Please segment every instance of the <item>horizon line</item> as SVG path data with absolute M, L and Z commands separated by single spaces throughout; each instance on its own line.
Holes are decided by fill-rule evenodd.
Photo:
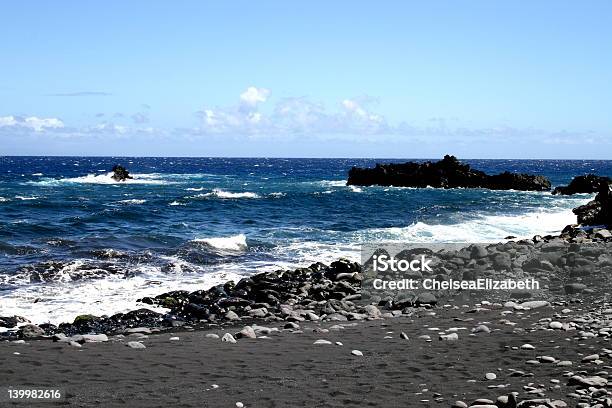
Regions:
M 352 159 L 385 160 L 441 160 L 445 155 L 438 157 L 377 157 L 355 156 L 332 157 L 312 156 L 308 157 L 270 156 L 181 156 L 144 155 L 142 156 L 118 155 L 25 155 L 0 155 L 0 158 L 12 158 L 35 157 L 39 158 L 48 157 L 65 158 L 63 157 L 74 158 L 164 158 L 187 159 L 211 159 L 215 158 L 224 159 L 285 159 L 302 160 L 306 159 L 327 160 Z M 483 157 L 462 157 L 452 154 L 448 154 L 456 157 L 461 160 L 527 160 L 536 161 L 540 160 L 553 161 L 612 161 L 612 159 L 582 158 L 515 158 Z

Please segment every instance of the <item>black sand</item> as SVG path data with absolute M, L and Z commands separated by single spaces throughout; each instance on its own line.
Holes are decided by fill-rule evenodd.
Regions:
M 240 339 L 234 344 L 204 337 L 209 331 L 181 332 L 153 334 L 141 341 L 148 347 L 142 350 L 129 348 L 124 343 L 135 339 L 111 337 L 107 343 L 87 343 L 80 348 L 48 340 L 30 341 L 26 344 L 0 343 L 0 383 L 13 386 L 56 387 L 66 389 L 67 397 L 63 403 L 43 402 L 40 406 L 99 407 L 235 407 L 239 401 L 246 407 L 405 407 L 450 406 L 456 399 L 470 403 L 479 397 L 493 400 L 512 391 L 520 392 L 520 398 L 539 398 L 540 393 L 527 394 L 530 383 L 547 398 L 564 400 L 571 406 L 576 403 L 566 396 L 576 388 L 568 385 L 564 372 L 585 370 L 589 375 L 610 368 L 611 357 L 601 354 L 605 364 L 581 363 L 582 357 L 611 347 L 610 337 L 577 338 L 577 331 L 538 329 L 547 323 L 536 323 L 568 306 L 573 312 L 560 321 L 568 322 L 590 306 L 571 305 L 516 311 L 503 317 L 501 311 L 513 309 L 485 306 L 492 309 L 469 313 L 470 308 L 437 308 L 433 317 L 428 309 L 417 309 L 413 315 L 389 319 L 363 321 L 324 333 L 313 332 L 314 328 L 334 326 L 330 323 L 302 322 L 302 334 L 286 330 L 270 334 L 270 338 Z M 550 362 L 531 366 L 525 362 L 539 356 L 551 356 L 559 360 L 571 360 L 574 366 L 562 367 Z M 461 328 L 458 341 L 440 341 L 437 333 L 452 327 Z M 491 333 L 469 333 L 480 322 L 491 328 Z M 313 345 L 316 339 L 339 341 L 344 345 Z M 237 332 L 241 327 L 211 331 L 220 335 Z M 536 350 L 512 350 L 526 343 L 534 345 Z M 524 371 L 528 376 L 511 377 L 511 369 Z M 498 379 L 491 381 L 485 379 L 485 373 L 495 373 Z M 18 402 L 8 406 L 35 406 L 29 402 Z M 417 337 L 426 334 L 432 337 L 431 343 Z M 351 355 L 353 349 L 363 351 L 363 356 Z M 399 338 L 402 331 L 409 335 L 409 340 Z M 179 341 L 169 341 L 174 336 L 180 337 Z M 499 384 L 505 388 L 488 389 Z M 502 320 L 517 323 L 513 327 Z M 550 380 L 560 380 L 559 386 Z

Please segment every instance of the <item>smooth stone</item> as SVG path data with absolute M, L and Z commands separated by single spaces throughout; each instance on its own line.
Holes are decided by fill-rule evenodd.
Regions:
M 478 326 L 472 329 L 472 333 L 490 333 L 491 331 L 489 327 L 485 325 L 478 325 Z
M 73 347 L 80 348 L 83 346 L 79 343 L 74 341 L 71 341 L 67 343 L 69 344 L 69 345 Z
M 209 333 L 205 335 L 205 338 L 218 339 L 221 337 L 217 334 L 213 333 Z
M 238 333 L 238 337 L 252 338 L 253 339 L 257 337 L 254 329 L 250 326 L 246 326 Z
M 226 319 L 231 321 L 240 320 L 240 318 L 235 312 L 230 310 L 225 315 L 225 317 Z
M 457 333 L 450 333 L 452 334 L 444 335 L 440 335 L 439 338 L 440 340 L 445 341 L 456 341 L 460 338 L 459 337 Z
M 312 344 L 317 345 L 329 345 L 334 344 L 330 341 L 322 339 L 318 339 Z
M 133 341 L 131 341 L 127 343 L 127 346 L 134 349 L 145 349 L 146 347 L 145 345 L 139 342 Z
M 363 353 L 361 351 L 357 350 L 352 350 L 351 353 L 352 355 L 359 356 L 363 356 Z
M 400 334 L 400 338 L 405 340 L 409 340 L 409 336 L 404 332 L 401 332 Z
M 494 373 L 486 373 L 485 376 L 486 379 L 489 380 L 495 380 L 497 377 L 498 376 Z
M 535 347 L 533 345 L 529 344 L 525 344 L 520 347 L 523 350 L 535 350 Z
M 125 334 L 151 334 L 151 329 L 150 329 L 146 327 L 138 327 L 134 328 L 129 328 L 124 331 Z
M 548 324 L 549 328 L 558 330 L 563 328 L 563 324 L 561 322 L 555 321 L 553 321 Z
M 597 360 L 599 360 L 599 355 L 597 354 L 592 354 L 594 355 L 589 355 L 584 357 L 582 360 L 582 362 L 589 362 Z
M 181 339 L 178 337 L 171 337 L 170 336 L 169 341 L 178 341 Z
M 569 386 L 573 385 L 577 385 L 585 387 L 595 387 L 599 388 L 604 387 L 608 384 L 608 380 L 605 378 L 597 376 L 587 377 L 583 377 L 576 375 L 570 378 L 568 384 Z
M 236 339 L 229 333 L 225 333 L 222 338 L 222 342 L 236 343 Z
M 523 307 L 521 308 L 535 309 L 548 306 L 551 304 L 547 301 L 528 301 L 520 304 L 519 306 Z
M 93 342 L 91 343 L 100 342 L 106 342 L 109 340 L 106 334 L 85 334 L 87 335 L 82 335 L 81 337 L 83 341 L 88 343 Z

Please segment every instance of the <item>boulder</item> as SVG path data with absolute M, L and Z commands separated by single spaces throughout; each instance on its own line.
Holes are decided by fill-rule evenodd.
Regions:
M 611 183 L 612 181 L 609 177 L 604 177 L 590 174 L 574 177 L 568 186 L 561 186 L 554 189 L 553 194 L 568 195 L 584 193 L 592 194 L 598 192 L 602 184 L 607 185 Z
M 595 199 L 586 204 L 573 209 L 573 213 L 577 215 L 578 224 L 589 226 L 595 226 L 599 225 L 612 226 L 612 194 L 609 184 L 601 183 Z
M 119 165 L 115 165 L 112 169 L 113 174 L 111 177 L 116 181 L 120 182 L 124 181 L 128 179 L 133 179 L 133 177 L 129 175 L 129 173 L 123 166 Z
M 27 324 L 20 327 L 19 332 L 20 337 L 27 338 L 34 338 L 43 336 L 46 333 L 43 329 L 36 325 L 32 324 Z

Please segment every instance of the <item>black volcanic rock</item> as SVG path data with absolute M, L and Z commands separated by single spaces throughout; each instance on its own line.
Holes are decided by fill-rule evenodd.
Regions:
M 526 191 L 548 191 L 551 187 L 550 181 L 542 176 L 506 172 L 495 175 L 488 175 L 481 171 L 472 169 L 468 164 L 463 164 L 454 156 L 446 155 L 443 159 L 437 162 L 428 161 L 423 163 L 408 162 L 401 164 L 378 164 L 373 168 L 361 168 L 353 167 L 349 172 L 347 185 L 353 185 L 368 186 L 372 185 L 408 187 L 458 188 L 486 188 L 496 190 L 505 190 L 512 189 Z
M 114 180 L 119 182 L 124 181 L 128 179 L 133 179 L 133 177 L 129 175 L 129 173 L 123 166 L 119 165 L 115 165 L 112 169 L 113 173 L 113 175 L 111 176 Z
M 568 195 L 582 193 L 586 193 L 590 194 L 598 192 L 601 184 L 610 184 L 612 181 L 609 177 L 604 177 L 591 174 L 578 176 L 573 178 L 569 185 L 555 188 L 552 194 Z
M 595 199 L 584 205 L 573 209 L 573 213 L 577 215 L 579 225 L 580 224 L 590 226 L 600 226 L 598 225 L 612 226 L 612 193 L 610 190 L 610 185 L 607 183 L 601 183 Z

